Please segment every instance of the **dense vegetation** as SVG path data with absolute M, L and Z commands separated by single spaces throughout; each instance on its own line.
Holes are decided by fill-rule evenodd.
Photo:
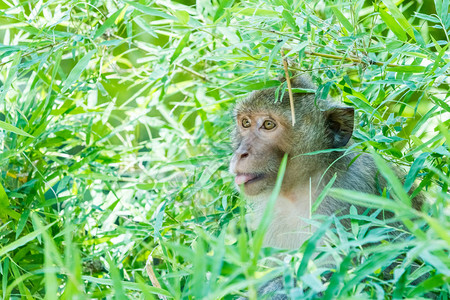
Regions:
M 0 299 L 34 298 L 155 298 L 228 299 L 246 293 L 254 298 L 257 285 L 282 274 L 287 291 L 293 298 L 390 299 L 429 297 L 448 299 L 450 291 L 449 142 L 450 26 L 449 1 L 337 0 L 308 1 L 264 0 L 130 1 L 126 0 L 52 1 L 5 1 L 0 6 Z M 359 216 L 352 209 L 352 231 L 345 232 L 334 217 L 313 224 L 320 228 L 302 248 L 283 259 L 269 256 L 281 250 L 259 248 L 260 236 L 245 229 L 245 205 L 236 195 L 227 168 L 230 152 L 230 107 L 251 90 L 280 85 L 272 79 L 283 74 L 281 49 L 292 62 L 291 71 L 310 73 L 317 86 L 317 100 L 331 96 L 357 109 L 359 124 L 354 132 L 355 146 L 350 151 L 373 152 L 381 172 L 391 183 L 391 191 L 382 197 L 329 189 L 343 200 L 372 207 L 378 211 Z M 407 229 L 398 240 L 387 242 L 390 231 L 399 231 L 374 218 L 381 208 L 392 210 Z M 422 214 L 408 206 L 410 190 L 415 180 L 418 184 L 412 195 L 423 192 L 429 200 Z M 406 170 L 405 185 L 390 171 L 387 161 Z M 327 245 L 314 250 L 316 241 L 323 237 Z M 320 265 L 330 259 L 336 262 L 337 268 Z M 395 261 L 396 268 L 382 272 Z

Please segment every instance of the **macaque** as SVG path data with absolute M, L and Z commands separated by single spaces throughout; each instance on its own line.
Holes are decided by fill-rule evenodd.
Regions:
M 378 172 L 374 162 L 369 154 L 361 154 L 354 160 L 358 154 L 352 153 L 344 155 L 342 151 L 333 151 L 310 155 L 302 155 L 320 150 L 340 148 L 350 145 L 354 124 L 354 108 L 336 104 L 329 100 L 315 100 L 314 94 L 300 93 L 294 94 L 295 124 L 292 126 L 291 108 L 287 91 L 282 99 L 275 100 L 275 88 L 253 91 L 248 98 L 237 104 L 234 113 L 236 123 L 233 137 L 234 151 L 230 164 L 230 170 L 235 176 L 235 184 L 240 186 L 251 209 L 250 228 L 256 228 L 261 220 L 275 184 L 280 164 L 284 154 L 288 154 L 288 161 L 279 196 L 276 200 L 273 217 L 265 236 L 264 246 L 292 249 L 298 248 L 312 233 L 309 224 L 304 220 L 311 218 L 311 205 L 334 174 L 338 174 L 333 187 L 360 191 L 366 193 L 378 194 L 385 186 L 386 182 Z M 350 204 L 338 200 L 327 195 L 315 213 L 324 215 L 343 214 L 349 213 Z M 304 75 L 291 80 L 293 88 L 316 89 L 310 79 Z M 415 207 L 421 206 L 416 202 Z

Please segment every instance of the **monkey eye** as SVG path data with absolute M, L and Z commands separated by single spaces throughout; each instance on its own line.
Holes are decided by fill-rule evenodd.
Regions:
M 276 125 L 274 121 L 269 120 L 265 120 L 263 124 L 263 128 L 267 130 L 270 130 L 276 127 Z
M 249 119 L 245 118 L 243 118 L 242 121 L 242 126 L 245 128 L 249 128 L 251 125 L 251 123 Z

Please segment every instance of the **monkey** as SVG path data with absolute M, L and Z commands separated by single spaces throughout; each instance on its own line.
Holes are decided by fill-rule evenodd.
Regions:
M 276 201 L 271 222 L 264 237 L 263 246 L 287 249 L 298 249 L 312 234 L 309 223 L 304 220 L 310 219 L 311 205 L 335 173 L 336 179 L 332 187 L 354 190 L 377 195 L 387 184 L 383 177 L 378 175 L 378 170 L 372 157 L 365 153 L 347 153 L 343 155 L 343 151 L 319 151 L 321 150 L 345 148 L 354 143 L 351 138 L 353 133 L 355 112 L 353 107 L 338 104 L 329 99 L 316 101 L 314 93 L 294 93 L 294 126 L 292 120 L 291 107 L 287 93 L 277 101 L 275 97 L 277 87 L 254 91 L 245 99 L 236 105 L 233 116 L 235 121 L 232 137 L 232 142 L 234 151 L 230 161 L 230 172 L 235 175 L 235 185 L 240 187 L 250 207 L 249 229 L 256 229 L 260 222 L 275 185 L 280 164 L 284 155 L 288 154 L 288 160 L 280 191 Z M 326 195 L 315 213 L 323 215 L 348 214 L 351 205 Z M 316 89 L 309 76 L 301 75 L 292 79 L 292 88 Z M 421 205 L 421 198 L 417 196 L 413 202 L 414 208 L 419 209 Z M 341 221 L 346 228 L 350 227 L 350 221 L 345 219 Z M 358 207 L 358 212 L 362 214 L 366 208 Z M 318 151 L 315 155 L 304 155 Z

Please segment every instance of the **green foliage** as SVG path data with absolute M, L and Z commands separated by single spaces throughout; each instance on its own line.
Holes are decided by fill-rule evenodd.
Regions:
M 85 2 L 56 0 L 52 1 L 3 1 L 0 5 L 0 299 L 21 298 L 156 298 L 159 294 L 168 298 L 229 299 L 246 291 L 254 299 L 258 284 L 281 275 L 291 298 L 389 299 L 431 297 L 448 300 L 450 279 L 449 156 L 450 13 L 448 0 L 422 1 L 358 0 L 287 1 L 283 0 L 113 1 L 94 0 Z M 309 73 L 317 85 L 317 99 L 332 96 L 356 109 L 360 123 L 354 134 L 356 144 L 349 151 L 373 151 L 381 172 L 392 185 L 392 191 L 384 191 L 383 197 L 326 188 L 342 200 L 378 209 L 359 216 L 354 208 L 349 216 L 312 219 L 311 224 L 319 229 L 300 249 L 283 261 L 271 255 L 281 250 L 260 248 L 261 230 L 253 236 L 245 227 L 245 207 L 235 193 L 227 169 L 230 146 L 230 105 L 252 90 L 275 85 L 274 77 L 283 75 L 281 50 L 296 63 L 290 70 Z M 381 208 L 392 210 L 409 231 L 391 227 L 376 218 Z M 423 191 L 429 200 L 423 212 L 412 210 L 408 193 L 414 186 L 413 196 Z M 403 185 L 380 156 L 408 171 Z M 155 277 L 150 281 L 144 265 L 151 254 Z M 346 232 L 337 219 L 351 218 L 351 232 Z M 387 243 L 388 235 L 395 231 L 402 237 Z M 337 270 L 325 266 L 329 260 L 337 262 Z M 314 247 L 322 237 L 326 242 L 324 247 Z M 272 267 L 263 267 L 270 260 Z

